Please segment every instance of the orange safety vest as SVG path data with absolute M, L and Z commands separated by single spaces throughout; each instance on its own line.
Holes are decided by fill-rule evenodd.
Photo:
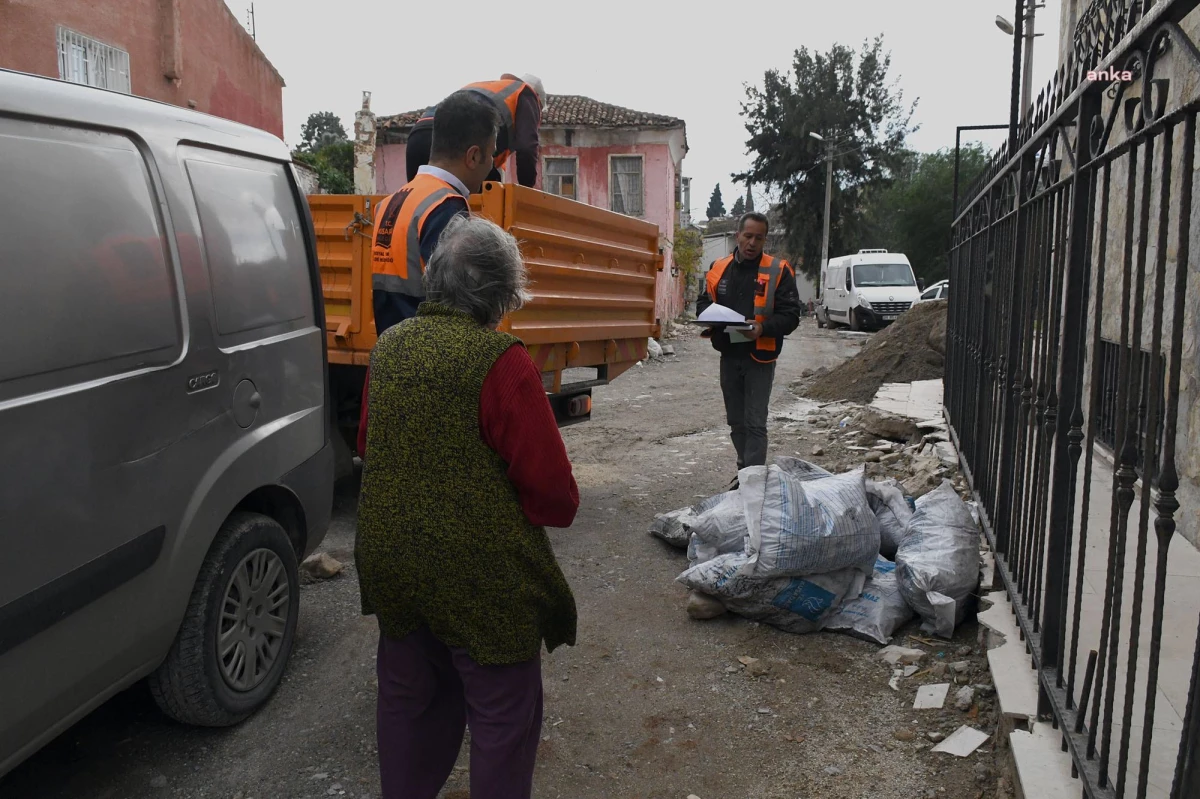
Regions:
M 523 89 L 534 90 L 529 85 L 519 80 L 502 79 L 500 80 L 478 82 L 467 85 L 465 89 L 477 92 L 493 103 L 501 117 L 501 128 L 509 135 L 497 137 L 505 139 L 509 146 L 503 150 L 498 150 L 493 159 L 494 167 L 501 169 L 511 153 L 512 140 L 515 135 L 514 122 L 517 113 L 518 101 Z
M 774 313 L 775 294 L 785 269 L 794 274 L 791 266 L 784 259 L 777 259 L 764 253 L 760 259 L 754 301 L 755 321 L 761 325 Z M 735 256 L 731 255 L 714 262 L 706 277 L 706 287 L 710 298 L 716 303 L 718 286 L 726 270 L 733 261 Z M 780 349 L 775 338 L 769 337 L 759 337 L 755 342 L 755 353 L 751 356 L 761 362 L 769 362 L 777 359 Z M 759 358 L 758 354 L 770 354 L 768 359 Z
M 372 289 L 418 297 L 424 296 L 422 279 L 425 269 L 419 246 L 420 232 L 430 213 L 448 199 L 463 196 L 450 183 L 428 174 L 418 174 L 415 178 L 376 206 L 372 247 Z

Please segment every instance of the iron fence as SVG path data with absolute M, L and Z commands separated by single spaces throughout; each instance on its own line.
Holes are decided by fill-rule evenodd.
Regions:
M 1089 5 L 1077 26 L 1073 50 L 1019 129 L 955 206 L 952 239 L 945 409 L 1015 613 L 1039 681 L 1039 715 L 1060 730 L 1084 798 L 1199 798 L 1200 788 L 1200 556 L 1183 534 L 1198 538 L 1200 495 L 1193 466 L 1181 485 L 1180 458 L 1188 465 L 1200 374 L 1194 347 L 1200 335 L 1200 303 L 1188 302 L 1194 207 L 1200 52 L 1185 30 L 1200 27 L 1199 0 L 1105 0 Z M 1109 68 L 1133 73 L 1134 81 L 1112 84 L 1087 79 L 1087 72 Z M 1110 439 L 1113 465 L 1096 456 L 1098 442 Z
M 1120 379 L 1120 367 L 1123 350 L 1118 342 L 1101 339 L 1097 356 L 1099 360 L 1100 390 L 1098 408 L 1097 441 L 1113 454 L 1117 452 L 1117 426 L 1120 416 L 1118 402 Z M 1155 434 L 1156 448 L 1161 452 L 1163 443 L 1162 438 L 1165 426 L 1165 388 L 1161 383 L 1151 388 L 1152 373 L 1160 378 L 1167 373 L 1165 359 L 1160 353 L 1157 371 L 1152 369 L 1151 354 L 1143 347 L 1140 358 L 1139 397 L 1158 396 L 1159 406 L 1157 411 L 1158 425 Z M 1142 444 L 1145 439 L 1147 428 L 1148 407 L 1144 402 L 1139 405 L 1138 425 L 1135 437 L 1138 449 L 1135 459 L 1140 477 L 1140 466 L 1144 454 Z M 1125 357 L 1129 360 L 1130 354 L 1125 352 Z

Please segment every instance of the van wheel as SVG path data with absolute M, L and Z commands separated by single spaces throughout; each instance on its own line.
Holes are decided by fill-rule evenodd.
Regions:
M 861 323 L 857 309 L 851 309 L 849 313 L 849 327 L 851 331 L 859 332 L 862 328 Z
M 818 328 L 823 330 L 826 326 L 826 323 L 824 317 L 820 308 L 818 308 L 815 313 Z
M 299 607 L 298 561 L 287 534 L 275 520 L 261 514 L 236 512 L 224 523 L 201 568 L 181 627 L 164 663 L 148 679 L 150 690 L 162 711 L 179 722 L 203 726 L 229 726 L 242 721 L 264 704 L 278 686 L 293 646 Z

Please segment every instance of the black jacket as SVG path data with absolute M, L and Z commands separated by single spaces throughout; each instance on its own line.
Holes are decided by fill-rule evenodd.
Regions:
M 762 337 L 775 339 L 775 349 L 773 353 L 756 349 L 756 342 L 732 343 L 724 330 L 714 330 L 711 337 L 713 348 L 725 355 L 741 357 L 753 357 L 757 360 L 767 362 L 775 360 L 781 351 L 784 337 L 796 330 L 799 324 L 801 308 L 794 272 L 789 264 L 783 271 L 776 291 L 773 312 L 763 323 Z M 709 296 L 707 282 L 697 301 L 697 314 L 701 313 L 714 302 L 728 307 L 751 320 L 754 316 L 754 302 L 760 259 L 742 263 L 735 252 L 734 260 L 730 263 L 717 287 L 717 297 Z M 715 262 L 708 267 L 710 272 Z

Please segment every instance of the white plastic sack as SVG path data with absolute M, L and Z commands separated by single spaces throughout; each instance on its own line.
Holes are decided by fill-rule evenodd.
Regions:
M 746 509 L 746 520 L 749 530 L 746 546 L 747 561 L 742 574 L 762 578 L 819 575 L 856 567 L 865 575 L 870 574 L 880 547 L 879 523 L 869 504 L 863 468 L 846 474 L 805 480 L 795 477 L 777 465 L 766 467 L 749 467 L 739 472 L 740 492 Z
M 743 502 L 738 490 L 720 495 L 721 501 L 694 517 L 683 521 L 683 525 L 689 534 L 688 554 L 689 562 L 694 566 L 724 554 L 744 552 L 745 540 L 748 533 Z
M 826 629 L 845 632 L 850 635 L 887 645 L 897 629 L 909 621 L 914 615 L 914 611 L 908 606 L 900 592 L 895 572 L 897 564 L 881 556 L 876 561 L 873 574 L 866 581 L 861 592 L 857 598 L 847 600 L 837 612 L 831 616 L 826 625 Z
M 805 481 L 834 476 L 833 474 L 819 466 L 792 456 L 783 456 L 776 459 L 776 463 L 785 473 L 801 481 Z
M 980 573 L 980 533 L 969 509 L 948 481 L 943 481 L 942 485 L 917 501 L 917 508 L 910 521 L 908 532 L 898 549 L 896 574 L 901 593 L 905 600 L 925 621 L 922 628 L 944 638 L 950 638 L 965 616 L 967 599 L 977 589 Z
M 746 618 L 770 624 L 786 631 L 800 634 L 820 631 L 847 596 L 855 596 L 860 593 L 866 578 L 859 570 L 845 569 L 835 573 L 804 577 L 785 577 L 765 579 L 744 576 L 740 573 L 747 561 L 745 553 L 730 553 L 690 568 L 678 577 L 677 581 L 690 588 L 719 598 L 729 610 Z
M 899 484 L 894 478 L 881 482 L 866 480 L 866 490 L 870 506 L 879 521 L 881 538 L 880 552 L 885 558 L 895 559 L 899 544 L 906 535 L 907 527 L 913 513 L 905 499 Z
M 697 518 L 706 511 L 716 506 L 726 499 L 727 494 L 717 494 L 695 505 L 655 516 L 650 527 L 650 533 L 671 545 L 680 548 L 688 547 L 690 533 L 686 525 Z
M 655 516 L 649 532 L 675 547 L 687 549 L 689 559 L 693 565 L 710 560 L 720 554 L 744 551 L 744 539 L 748 531 L 745 519 L 745 508 L 739 493 L 737 489 L 712 496 L 695 505 Z M 779 457 L 776 462 L 785 472 L 799 480 L 811 480 L 833 475 L 818 466 L 794 457 Z

